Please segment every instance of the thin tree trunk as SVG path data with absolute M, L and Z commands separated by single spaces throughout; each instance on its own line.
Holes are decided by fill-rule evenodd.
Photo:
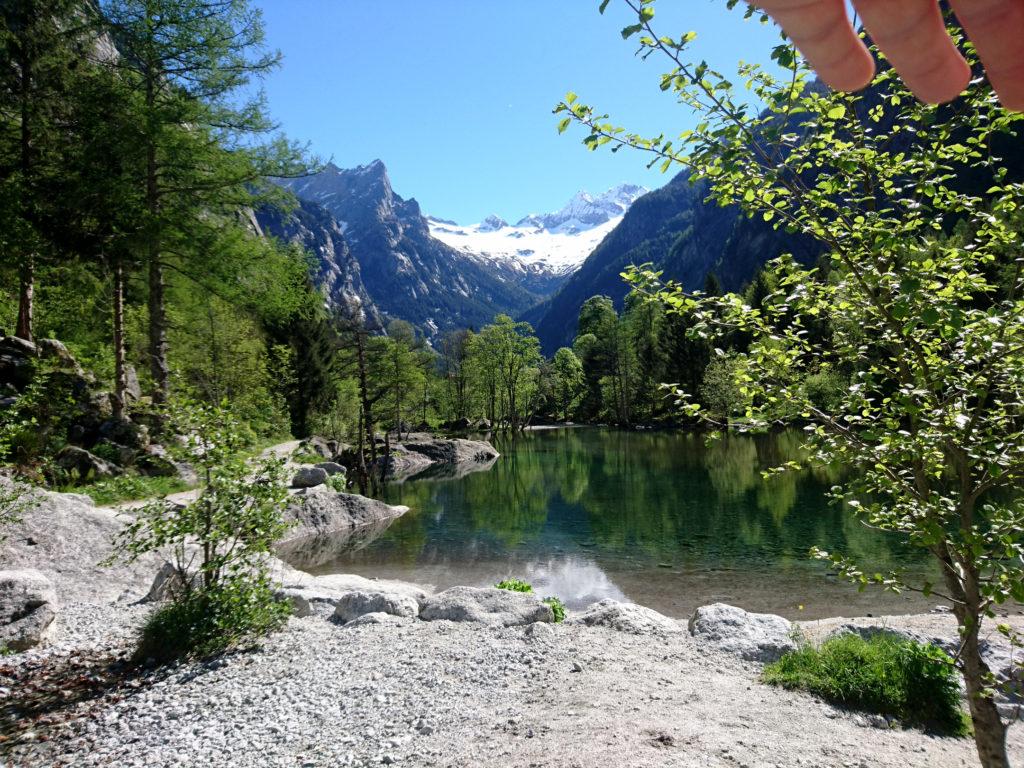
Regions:
M 32 55 L 26 39 L 20 45 L 20 98 L 21 104 L 20 155 L 22 194 L 23 202 L 26 206 L 25 213 L 28 213 L 26 200 L 32 172 L 32 147 L 31 86 L 33 69 L 31 65 Z M 33 338 L 35 263 L 35 257 L 30 247 L 27 252 L 22 254 L 20 269 L 19 306 L 15 336 L 31 342 Z M 24 24 L 30 23 L 30 19 L 23 19 Z
M 150 369 L 154 384 L 153 400 L 157 404 L 167 403 L 170 390 L 169 366 L 167 359 L 167 324 L 165 298 L 165 280 L 161 257 L 159 226 L 160 201 L 156 147 L 152 136 L 147 148 L 146 201 L 147 210 L 150 217 L 147 250 L 149 293 L 147 305 L 149 317 L 149 351 Z M 155 101 L 155 84 L 151 73 L 146 80 L 146 102 L 152 114 Z
M 357 471 L 360 494 L 365 496 L 368 490 L 367 483 L 368 476 L 365 458 L 364 430 L 363 432 L 364 416 L 361 404 L 358 420 L 357 439 Z
M 369 399 L 364 337 L 362 328 L 357 328 L 355 332 L 357 355 L 357 360 L 362 414 L 362 427 L 368 440 L 371 457 L 371 465 L 375 464 L 377 458 L 376 445 L 373 432 L 373 426 L 372 407 Z
M 149 297 L 148 301 L 149 321 L 149 352 L 151 373 L 154 381 L 154 402 L 160 404 L 168 401 L 170 387 L 169 367 L 167 359 L 167 325 L 165 299 L 165 280 L 162 266 L 159 261 L 159 249 L 154 247 L 150 251 L 149 276 Z
M 1006 749 L 1006 727 L 991 696 L 986 695 L 986 684 L 990 677 L 990 670 L 980 654 L 979 637 L 981 613 L 981 600 L 977 575 L 966 569 L 962 576 L 957 573 L 950 555 L 938 550 L 937 555 L 942 563 L 944 577 L 949 593 L 954 599 L 954 613 L 958 621 L 962 640 L 960 664 L 967 694 L 976 747 L 983 768 L 1011 768 Z
M 1006 749 L 1006 727 L 991 696 L 985 694 L 985 681 L 991 672 L 981 656 L 978 641 L 978 625 L 975 621 L 972 627 L 967 627 L 962 654 L 963 672 L 977 751 L 983 768 L 1009 768 L 1010 764 Z
M 31 252 L 23 255 L 20 270 L 20 282 L 18 315 L 15 336 L 29 342 L 33 341 L 34 306 L 35 268 L 35 257 Z
M 122 257 L 118 255 L 113 258 L 113 332 L 115 371 L 113 411 L 115 418 L 124 419 L 127 403 L 127 381 L 126 358 L 124 331 L 124 273 Z

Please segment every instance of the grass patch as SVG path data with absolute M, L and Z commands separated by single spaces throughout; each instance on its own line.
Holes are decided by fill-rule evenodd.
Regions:
M 533 589 L 532 585 L 525 581 L 518 579 L 507 579 L 495 584 L 496 588 L 514 592 L 525 593 L 532 593 Z M 554 618 L 554 623 L 560 623 L 565 620 L 566 610 L 564 603 L 558 597 L 550 596 L 543 599 L 542 602 L 551 608 Z
M 517 579 L 508 579 L 497 583 L 495 586 L 496 588 L 514 592 L 527 593 L 533 592 L 532 585 L 527 582 Z
M 309 451 L 302 451 L 296 450 L 291 455 L 291 460 L 298 464 L 318 464 L 329 460 L 316 453 Z
M 152 659 L 161 663 L 184 658 L 206 658 L 245 644 L 282 627 L 292 612 L 289 602 L 276 601 L 268 582 L 230 582 L 221 586 L 198 590 L 160 607 L 150 614 L 141 630 L 134 658 L 140 661 Z
M 808 646 L 788 654 L 764 669 L 763 680 L 768 684 L 809 691 L 831 702 L 853 709 L 895 717 L 906 724 L 949 735 L 964 736 L 969 733 L 969 720 L 961 708 L 957 672 L 950 657 L 938 648 L 880 634 L 867 640 L 857 635 L 842 635 L 828 640 L 819 648 Z
M 564 621 L 566 614 L 566 609 L 564 604 L 558 597 L 552 596 L 544 598 L 542 602 L 549 606 L 552 610 L 554 617 L 554 623 L 560 623 Z
M 162 496 L 187 490 L 192 486 L 177 477 L 155 476 L 123 475 L 118 477 L 99 481 L 80 486 L 69 486 L 59 489 L 63 492 L 87 494 L 98 506 L 107 506 L 125 501 L 145 499 Z

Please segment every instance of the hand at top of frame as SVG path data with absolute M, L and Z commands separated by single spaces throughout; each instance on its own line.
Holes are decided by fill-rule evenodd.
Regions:
M 852 0 L 867 31 L 912 91 L 923 101 L 934 103 L 950 101 L 966 88 L 971 76 L 969 67 L 948 36 L 937 0 Z M 856 34 L 847 15 L 844 0 L 749 0 L 777 20 L 826 84 L 840 90 L 855 90 L 864 87 L 875 73 L 874 61 Z M 950 0 L 950 5 L 979 53 L 989 79 L 1006 108 L 1024 112 L 1024 0 Z

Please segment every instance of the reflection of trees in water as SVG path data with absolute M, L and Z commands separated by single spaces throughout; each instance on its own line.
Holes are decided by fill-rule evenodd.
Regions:
M 846 550 L 881 569 L 906 557 L 897 543 L 857 524 L 847 512 L 828 504 L 823 494 L 833 471 L 787 473 L 763 480 L 760 470 L 795 459 L 801 436 L 785 433 L 754 438 L 731 437 L 705 444 L 701 436 L 666 433 L 638 433 L 584 428 L 531 433 L 497 442 L 502 456 L 490 470 L 448 481 L 420 480 L 388 488 L 387 501 L 412 508 L 367 550 L 358 554 L 359 561 L 419 563 L 496 556 L 516 558 L 518 553 L 544 551 L 554 544 L 583 547 L 589 552 L 695 567 L 741 567 L 752 562 L 807 567 L 810 546 Z
M 776 527 L 781 527 L 785 519 L 796 503 L 800 475 L 796 472 L 787 472 L 762 479 L 756 490 L 756 500 L 758 508 L 769 513 Z
M 724 499 L 739 499 L 761 482 L 761 467 L 758 460 L 757 445 L 753 439 L 742 437 L 724 437 L 708 442 L 704 452 L 704 465 L 713 486 L 719 496 Z

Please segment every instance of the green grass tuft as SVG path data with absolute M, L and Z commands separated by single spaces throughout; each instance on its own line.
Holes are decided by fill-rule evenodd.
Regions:
M 564 604 L 557 596 L 550 596 L 545 598 L 544 598 L 542 602 L 548 605 L 552 610 L 554 617 L 554 623 L 559 623 L 563 622 L 566 616 L 566 609 Z
M 63 492 L 83 493 L 91 497 L 97 506 L 107 506 L 124 501 L 147 499 L 162 496 L 187 490 L 192 486 L 177 477 L 152 477 L 133 475 L 123 475 L 118 477 L 95 482 L 82 486 L 70 486 L 62 488 Z
M 906 724 L 949 735 L 964 736 L 969 734 L 969 720 L 961 708 L 956 669 L 951 658 L 938 648 L 880 634 L 868 640 L 856 635 L 842 635 L 828 640 L 819 648 L 808 646 L 788 654 L 764 669 L 763 680 L 768 684 L 809 691 L 829 701 L 849 708 L 894 717 Z
M 517 579 L 508 579 L 497 583 L 495 586 L 496 588 L 514 592 L 527 593 L 533 592 L 532 585 L 527 582 Z

